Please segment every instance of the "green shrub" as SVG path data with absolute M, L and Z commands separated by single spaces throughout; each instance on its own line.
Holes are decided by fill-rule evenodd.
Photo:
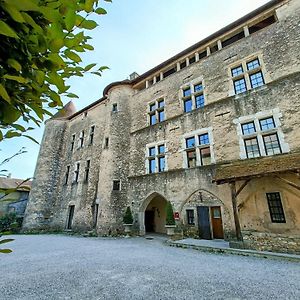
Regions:
M 127 208 L 123 217 L 123 223 L 126 224 L 132 224 L 133 222 L 133 218 L 132 213 L 130 207 L 127 207 Z
M 167 203 L 166 210 L 166 225 L 175 225 L 175 222 L 173 208 L 171 202 L 168 201 Z
M 9 213 L 0 217 L 0 232 L 10 231 L 14 233 L 18 233 L 21 228 L 22 222 L 22 218 L 18 217 L 17 217 L 15 213 Z

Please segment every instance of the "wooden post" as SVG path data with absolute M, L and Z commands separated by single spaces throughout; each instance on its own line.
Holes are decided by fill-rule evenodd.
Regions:
M 243 240 L 242 237 L 241 229 L 239 219 L 237 205 L 237 200 L 236 185 L 235 181 L 230 183 L 231 190 L 232 202 L 234 217 L 235 226 L 236 232 L 236 236 L 238 241 L 242 241 Z

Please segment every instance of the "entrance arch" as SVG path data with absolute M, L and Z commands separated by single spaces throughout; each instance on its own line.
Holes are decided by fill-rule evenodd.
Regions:
M 155 192 L 148 196 L 143 203 L 140 208 L 139 214 L 140 234 L 145 235 L 143 234 L 150 233 L 166 233 L 165 225 L 166 215 L 166 207 L 167 201 L 165 197 L 160 194 Z

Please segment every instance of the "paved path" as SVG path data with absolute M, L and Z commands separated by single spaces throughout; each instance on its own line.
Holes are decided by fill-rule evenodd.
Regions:
M 29 299 L 113 299 L 253 299 L 300 299 L 300 264 L 291 262 L 221 254 L 204 253 L 190 249 L 175 248 L 164 245 L 161 239 L 148 240 L 143 238 L 113 239 L 73 237 L 60 235 L 19 235 L 9 246 L 15 251 L 11 254 L 0 256 L 0 300 Z

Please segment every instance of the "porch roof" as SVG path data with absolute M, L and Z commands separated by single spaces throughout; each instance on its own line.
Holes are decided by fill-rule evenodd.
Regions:
M 217 166 L 215 175 L 212 181 L 218 184 L 222 184 L 234 181 L 252 179 L 250 178 L 258 177 L 269 176 L 268 175 L 281 173 L 289 171 L 300 171 L 300 153 L 289 153 L 287 154 L 283 154 L 271 156 L 249 159 L 233 161 L 228 163 Z

